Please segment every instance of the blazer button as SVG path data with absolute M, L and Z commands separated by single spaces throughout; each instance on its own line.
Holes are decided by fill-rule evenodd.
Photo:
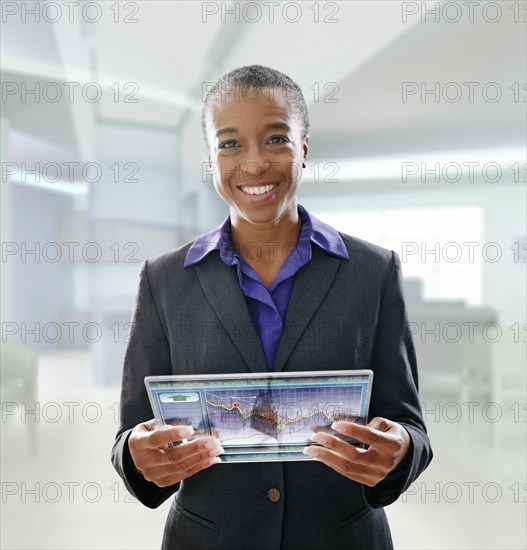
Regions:
M 272 488 L 268 491 L 267 495 L 270 501 L 274 503 L 278 502 L 281 498 L 281 494 L 279 490 L 276 488 Z

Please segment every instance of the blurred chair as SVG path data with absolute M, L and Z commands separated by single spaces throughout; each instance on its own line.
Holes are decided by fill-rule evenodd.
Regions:
M 516 332 L 509 327 L 502 327 L 502 336 L 493 346 L 493 361 L 494 365 L 493 376 L 493 399 L 501 408 L 504 415 L 508 409 L 513 410 L 514 417 L 513 422 L 524 424 L 527 417 L 527 407 L 526 403 L 527 391 L 527 345 L 525 341 L 525 326 L 519 325 Z M 491 442 L 494 447 L 499 446 L 501 437 L 501 428 L 504 424 L 503 420 L 491 424 Z
M 497 321 L 497 312 L 490 308 L 480 307 L 468 307 L 461 301 L 437 301 L 421 302 L 409 307 L 409 314 L 418 361 L 420 376 L 425 384 L 428 382 L 436 391 L 444 390 L 451 395 L 455 394 L 461 404 L 475 394 L 491 396 L 494 390 L 492 383 L 492 372 L 493 372 L 491 343 L 484 338 L 482 332 L 487 325 Z
M 495 402 L 499 399 L 498 390 L 499 367 L 496 363 L 495 353 L 497 335 L 494 331 L 497 324 L 497 312 L 491 308 L 483 307 L 468 307 L 461 301 L 439 301 L 423 302 L 409 307 L 409 314 L 422 384 L 421 388 L 432 395 L 442 394 L 454 397 L 461 410 L 465 410 L 465 403 L 476 401 L 482 406 L 489 402 Z M 494 424 L 489 423 L 491 445 L 495 445 L 496 437 Z M 467 414 L 462 414 L 460 426 L 465 422 Z
M 29 347 L 13 343 L 2 343 L 0 347 L 1 385 L 2 418 L 8 417 L 15 411 L 11 408 L 16 404 L 24 415 L 25 408 L 35 411 L 37 398 L 37 378 L 38 372 L 37 353 Z M 37 434 L 36 415 L 32 414 L 27 418 L 23 418 L 27 432 L 29 453 L 34 456 L 37 451 Z

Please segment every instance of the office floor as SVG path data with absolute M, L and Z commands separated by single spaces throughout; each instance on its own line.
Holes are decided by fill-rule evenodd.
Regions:
M 117 426 L 118 387 L 95 389 L 91 386 L 91 356 L 87 353 L 66 352 L 40 356 L 39 365 L 39 392 L 37 434 L 38 446 L 36 456 L 29 455 L 27 421 L 32 418 L 14 405 L 3 411 L 1 443 L 2 508 L 1 513 L 1 548 L 8 550 L 21 549 L 84 549 L 159 549 L 170 500 L 154 511 L 128 498 L 124 487 L 110 462 L 110 453 Z M 526 518 L 526 453 L 525 394 L 519 393 L 497 407 L 473 399 L 474 404 L 460 407 L 453 396 L 422 394 L 421 398 L 426 404 L 426 420 L 434 451 L 434 459 L 429 468 L 396 503 L 386 508 L 396 549 L 518 549 L 527 547 Z M 494 423 L 499 437 L 498 446 L 490 446 L 491 427 Z

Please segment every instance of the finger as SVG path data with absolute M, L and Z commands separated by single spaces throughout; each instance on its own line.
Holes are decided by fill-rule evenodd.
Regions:
M 136 467 L 144 474 L 145 471 L 152 468 L 156 468 L 164 466 L 172 466 L 177 463 L 202 452 L 204 457 L 207 453 L 210 458 L 224 452 L 220 445 L 218 440 L 208 437 L 181 444 L 175 447 L 171 447 L 164 449 L 150 449 L 142 450 L 138 453 L 132 452 Z
M 224 451 L 219 440 L 213 437 L 207 436 L 199 439 L 195 439 L 186 443 L 165 449 L 160 449 L 161 453 L 166 456 L 169 461 L 173 463 L 180 462 L 196 456 L 197 454 L 209 453 L 209 456 L 216 456 L 226 451 Z
M 184 474 L 178 473 L 169 475 L 169 476 L 160 479 L 155 482 L 158 486 L 162 487 L 166 487 L 172 485 L 192 476 L 201 471 L 222 461 L 218 458 L 210 459 L 210 462 L 203 465 L 199 464 L 189 470 Z
M 381 471 L 373 469 L 369 471 L 364 471 L 364 473 L 358 472 L 355 468 L 352 474 L 347 473 L 348 469 L 344 466 L 344 468 L 337 464 L 331 466 L 335 471 L 342 475 L 359 483 L 372 487 L 374 486 L 385 477 L 385 474 Z
M 142 431 L 151 431 L 159 428 L 163 426 L 162 422 L 155 418 L 141 424 L 139 424 L 139 429 Z
M 219 463 L 221 463 L 221 459 L 217 457 L 213 457 L 193 464 L 190 466 L 181 468 L 176 472 L 172 471 L 167 475 L 156 479 L 155 483 L 160 487 L 166 487 L 172 485 L 197 473 L 202 470 Z
M 386 438 L 386 444 L 384 448 L 391 453 L 393 459 L 397 459 L 397 455 L 401 452 L 405 453 L 410 444 L 410 437 L 406 429 L 401 424 L 381 417 L 374 417 L 367 425 L 385 434 Z
M 367 425 L 373 428 L 383 432 L 387 432 L 391 430 L 395 425 L 395 423 L 385 418 L 379 417 L 374 417 Z
M 218 440 L 211 437 L 208 437 L 197 440 L 191 441 L 175 447 L 160 450 L 159 454 L 160 458 L 157 461 L 159 465 L 174 465 L 189 460 L 194 461 L 200 457 L 215 457 L 224 452 Z
M 208 449 L 204 449 L 199 452 L 184 458 L 180 458 L 174 461 L 170 457 L 168 462 L 156 463 L 150 463 L 143 469 L 142 473 L 144 478 L 153 481 L 164 477 L 178 475 L 182 480 L 191 471 L 196 467 L 203 467 L 218 458 L 217 453 L 213 453 Z
M 357 448 L 352 444 L 345 441 L 333 435 L 322 432 L 317 432 L 310 435 L 310 440 L 331 449 L 337 453 L 342 455 L 354 462 L 361 463 L 366 463 L 371 460 L 370 453 L 364 449 Z
M 147 467 L 143 469 L 142 473 L 144 478 L 150 481 L 156 481 L 161 478 L 172 476 L 179 476 L 180 480 L 186 477 L 197 468 L 201 469 L 215 462 L 220 451 L 204 448 L 195 453 L 187 456 L 179 456 L 175 453 L 164 453 L 167 455 L 163 461 L 150 462 Z
M 380 469 L 386 470 L 392 467 L 393 463 L 392 454 L 388 453 L 371 446 L 367 450 L 356 447 L 352 444 L 342 440 L 334 435 L 318 432 L 310 437 L 311 440 L 332 450 L 356 464 L 374 465 Z
M 155 429 L 147 432 L 144 435 L 143 443 L 146 448 L 155 449 L 161 448 L 173 442 L 180 441 L 193 435 L 194 433 L 192 426 L 173 426 L 169 427 L 164 427 Z
M 392 434 L 375 429 L 368 425 L 365 426 L 345 421 L 339 421 L 333 423 L 331 427 L 337 432 L 350 437 L 374 447 L 395 448 L 397 445 L 397 438 Z
M 304 451 L 304 453 L 319 461 L 324 463 L 342 475 L 357 482 L 369 485 L 381 479 L 385 475 L 382 469 L 373 464 L 361 464 L 351 461 L 332 450 L 322 447 L 307 447 Z

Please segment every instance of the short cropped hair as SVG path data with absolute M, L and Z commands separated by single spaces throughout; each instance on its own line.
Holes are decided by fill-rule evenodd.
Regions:
M 226 74 L 211 87 L 205 98 L 201 118 L 203 137 L 208 147 L 207 124 L 207 119 L 212 116 L 213 108 L 226 99 L 227 94 L 245 95 L 249 92 L 260 92 L 264 89 L 275 90 L 282 94 L 292 108 L 294 115 L 297 116 L 302 126 L 302 139 L 309 135 L 309 117 L 306 102 L 301 89 L 291 78 L 279 71 L 262 65 L 250 65 L 237 68 Z M 253 96 L 252 94 L 248 97 L 249 101 Z

